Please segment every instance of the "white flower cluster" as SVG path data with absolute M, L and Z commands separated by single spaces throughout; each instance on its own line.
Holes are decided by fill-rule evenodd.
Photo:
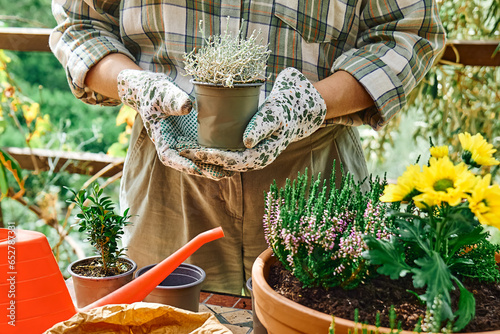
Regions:
M 232 36 L 227 26 L 225 32 L 219 35 L 204 38 L 204 44 L 199 50 L 193 49 L 191 52 L 184 55 L 184 59 L 185 70 L 187 74 L 192 76 L 195 81 L 218 84 L 228 87 L 232 87 L 235 83 L 250 83 L 264 81 L 265 79 L 266 66 L 270 53 L 267 45 L 261 44 L 262 40 L 258 41 L 260 33 L 252 32 L 251 36 L 247 38 L 243 38 L 241 28 L 236 36 Z M 200 28 L 202 25 L 202 21 L 200 21 Z

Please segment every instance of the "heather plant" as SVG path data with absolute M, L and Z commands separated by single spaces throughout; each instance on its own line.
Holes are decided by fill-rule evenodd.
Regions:
M 379 202 L 385 183 L 378 178 L 366 180 L 369 184 L 369 191 L 362 192 L 363 182 L 356 182 L 350 173 L 342 174 L 339 188 L 335 188 L 335 172 L 330 180 L 329 184 L 318 175 L 316 179 L 312 176 L 309 183 L 307 173 L 299 174 L 295 181 L 287 180 L 285 187 L 279 190 L 275 182 L 266 196 L 264 223 L 266 240 L 280 262 L 298 278 L 305 287 L 319 286 L 328 287 L 340 286 L 347 289 L 353 288 L 375 271 L 367 263 L 361 254 L 367 248 L 363 238 L 366 234 L 378 239 L 387 240 L 390 235 L 388 229 L 392 224 L 387 213 L 391 208 L 400 206 Z
M 200 32 L 202 33 L 204 44 L 199 50 L 194 49 L 190 52 L 184 55 L 184 64 L 187 75 L 191 75 L 195 81 L 222 85 L 226 87 L 231 87 L 235 84 L 262 82 L 265 80 L 266 65 L 270 52 L 268 49 L 268 45 L 262 44 L 262 39 L 259 40 L 260 33 L 253 31 L 249 38 L 243 38 L 241 28 L 236 35 L 230 34 L 228 24 L 224 33 L 217 35 L 212 35 L 206 37 L 200 20 Z
M 396 218 L 394 227 L 389 227 L 392 234 L 389 239 L 382 239 L 369 235 L 363 236 L 368 248 L 364 255 L 370 263 L 379 266 L 377 271 L 394 279 L 408 275 L 412 275 L 414 288 L 422 288 L 425 292 L 418 297 L 426 304 L 426 315 L 422 323 L 422 329 L 427 332 L 458 331 L 464 328 L 475 315 L 475 297 L 463 286 L 462 279 L 466 277 L 485 282 L 500 282 L 500 275 L 494 254 L 500 250 L 500 246 L 491 244 L 487 239 L 488 233 L 484 231 L 483 224 L 500 227 L 500 185 L 491 182 L 491 174 L 487 173 L 489 168 L 500 164 L 492 155 L 497 151 L 479 134 L 473 136 L 468 133 L 462 133 L 458 135 L 461 145 L 461 162 L 453 162 L 447 146 L 430 147 L 431 157 L 425 166 L 412 165 L 398 178 L 397 183 L 388 185 L 385 189 L 380 201 L 396 203 L 408 202 L 407 212 L 395 212 L 390 215 Z M 456 289 L 460 293 L 457 307 L 452 305 L 450 291 Z

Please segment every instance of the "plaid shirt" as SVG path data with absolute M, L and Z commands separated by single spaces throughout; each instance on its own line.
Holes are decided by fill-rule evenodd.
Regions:
M 112 105 L 121 103 L 97 94 L 84 85 L 84 79 L 89 69 L 107 54 L 118 52 L 129 55 L 142 69 L 166 73 L 185 91 L 192 93 L 192 86 L 183 69 L 183 54 L 202 45 L 202 35 L 199 30 L 200 19 L 207 35 L 220 33 L 227 27 L 235 34 L 241 27 L 244 35 L 260 30 L 265 42 L 269 43 L 271 52 L 267 69 L 269 78 L 262 94 L 268 94 L 278 73 L 288 67 L 295 67 L 314 83 L 339 70 L 347 71 L 363 85 L 375 102 L 376 106 L 349 116 L 326 121 L 350 125 L 368 124 L 377 130 L 402 108 L 408 94 L 423 77 L 444 45 L 445 37 L 434 0 L 339 0 L 335 1 L 263 0 L 214 1 L 166 0 L 53 0 L 53 12 L 58 24 L 50 38 L 51 49 L 66 69 L 72 92 L 86 103 Z

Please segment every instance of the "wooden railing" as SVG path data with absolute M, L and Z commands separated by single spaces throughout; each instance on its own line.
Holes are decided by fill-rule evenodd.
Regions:
M 49 43 L 49 35 L 52 29 L 36 28 L 0 28 L 0 49 L 16 51 L 31 51 L 50 52 Z
M 46 171 L 50 170 L 56 172 L 63 170 L 67 172 L 88 175 L 99 175 L 105 177 L 117 177 L 122 170 L 124 158 L 115 158 L 105 154 L 58 151 L 41 149 L 18 148 L 11 147 L 5 149 L 11 156 L 17 160 L 22 168 L 27 170 Z M 15 51 L 38 52 L 51 52 L 48 42 L 51 29 L 35 28 L 0 28 L 0 49 Z
M 36 150 L 9 148 L 8 152 L 19 161 L 20 165 L 25 169 L 34 170 L 48 170 L 52 168 L 56 171 L 63 167 L 68 172 L 93 175 L 104 168 L 108 168 L 103 176 L 115 175 L 120 172 L 123 166 L 123 159 L 116 159 L 103 154 L 60 152 L 45 150 Z M 493 55 L 500 41 L 472 41 L 450 40 L 447 45 L 440 60 L 449 64 L 480 66 L 500 66 L 500 52 Z M 50 52 L 49 43 L 49 35 L 52 29 L 26 28 L 0 28 L 0 49 L 16 51 L 45 52 Z
M 112 157 L 105 154 L 100 154 L 80 152 L 54 151 L 56 150 L 9 147 L 5 149 L 20 165 L 24 169 L 28 170 L 47 171 L 58 172 L 63 170 L 70 173 L 89 175 L 94 175 L 97 173 L 104 177 L 111 177 L 120 173 L 123 167 L 124 159 Z

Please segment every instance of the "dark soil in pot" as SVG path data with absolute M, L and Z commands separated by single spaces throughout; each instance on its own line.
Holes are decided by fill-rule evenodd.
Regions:
M 101 262 L 95 258 L 89 258 L 78 262 L 78 265 L 73 265 L 72 270 L 75 274 L 87 277 L 109 277 L 119 275 L 128 271 L 132 269 L 132 264 L 127 261 L 123 259 L 118 259 L 118 264 L 116 267 L 112 267 L 105 271 L 103 266 Z
M 406 330 L 413 330 L 420 316 L 425 316 L 425 306 L 419 303 L 417 298 L 406 290 L 414 290 L 411 279 L 407 277 L 396 281 L 384 276 L 379 277 L 352 290 L 344 290 L 338 287 L 326 289 L 322 288 L 302 288 L 302 284 L 287 270 L 278 262 L 271 267 L 268 281 L 270 286 L 277 292 L 285 297 L 305 306 L 327 314 L 332 314 L 340 318 L 354 320 L 354 310 L 359 309 L 359 321 L 375 325 L 377 310 L 381 315 L 381 327 L 390 327 L 388 317 L 390 306 L 393 305 L 397 315 L 397 321 L 401 321 L 402 328 Z M 464 284 L 468 291 L 472 292 L 476 300 L 476 317 L 460 332 L 480 332 L 496 330 L 500 330 L 500 284 L 480 284 L 463 278 Z M 452 290 L 452 298 L 456 301 L 458 295 Z

